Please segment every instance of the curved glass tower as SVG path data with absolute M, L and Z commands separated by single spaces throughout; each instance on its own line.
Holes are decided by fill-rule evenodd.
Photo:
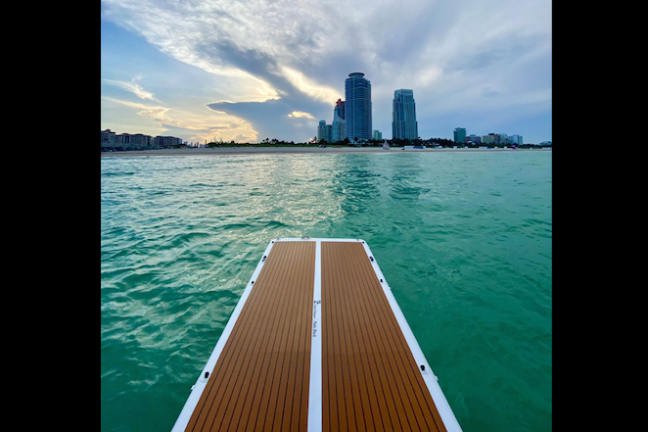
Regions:
M 416 118 L 415 103 L 412 89 L 401 89 L 394 92 L 393 109 L 392 136 L 394 138 L 407 139 L 416 139 L 418 136 L 418 130 Z
M 345 106 L 346 136 L 351 140 L 355 138 L 362 139 L 372 139 L 372 116 L 371 93 L 371 86 L 370 81 L 364 78 L 364 73 L 358 72 L 349 74 L 345 82 Z

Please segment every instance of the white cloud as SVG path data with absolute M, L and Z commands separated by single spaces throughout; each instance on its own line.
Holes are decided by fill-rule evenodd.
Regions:
M 293 111 L 292 113 L 288 114 L 288 117 L 293 118 L 303 118 L 314 119 L 314 118 L 310 113 L 298 111 Z
M 325 86 L 319 85 L 306 77 L 306 76 L 297 70 L 285 66 L 280 69 L 281 71 L 286 78 L 299 90 L 303 93 L 306 94 L 316 100 L 334 105 L 336 100 L 344 97 L 342 94 L 334 89 Z
M 147 100 L 158 101 L 154 96 L 153 98 L 153 93 L 146 91 L 139 85 L 134 82 L 135 81 L 141 79 L 141 75 L 139 75 L 130 82 L 120 81 L 118 80 L 102 79 L 101 82 L 107 84 L 122 88 L 127 91 L 131 92 L 141 99 Z

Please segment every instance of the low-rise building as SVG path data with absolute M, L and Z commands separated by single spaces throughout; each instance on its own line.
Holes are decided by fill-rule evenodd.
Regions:
M 175 145 L 181 144 L 181 139 L 179 138 L 174 137 L 170 136 L 156 136 L 153 140 L 153 145 L 159 147 L 167 147 Z
M 134 134 L 125 133 L 117 134 L 109 129 L 101 132 L 101 147 L 104 148 L 108 147 L 120 149 L 139 149 L 156 146 L 162 147 L 166 147 L 174 145 L 182 144 L 183 140 L 181 138 L 168 136 L 158 136 L 154 137 L 140 133 Z
M 116 141 L 116 133 L 110 130 L 111 129 L 106 129 L 105 131 L 101 131 L 101 146 L 104 147 L 111 147 L 115 145 Z
M 482 138 L 473 134 L 471 134 L 465 138 L 465 142 L 468 143 L 468 142 L 477 143 L 475 144 L 480 143 L 482 142 Z
M 521 145 L 523 144 L 523 137 L 520 135 L 519 135 L 516 134 L 511 136 L 512 142 L 512 144 Z

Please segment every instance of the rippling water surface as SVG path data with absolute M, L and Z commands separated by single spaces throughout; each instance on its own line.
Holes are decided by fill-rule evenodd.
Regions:
M 170 431 L 268 242 L 275 237 L 318 237 L 363 238 L 370 246 L 464 431 L 547 431 L 551 430 L 552 256 L 551 151 L 490 152 L 480 152 L 209 156 L 101 158 L 101 431 Z

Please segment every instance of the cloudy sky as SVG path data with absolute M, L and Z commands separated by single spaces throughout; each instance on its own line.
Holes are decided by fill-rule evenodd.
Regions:
M 372 85 L 373 128 L 383 132 L 383 138 L 391 138 L 392 101 L 395 89 L 413 89 L 420 138 L 452 138 L 454 127 L 465 127 L 468 134 L 506 133 L 523 135 L 525 144 L 552 140 L 552 41 L 551 0 L 258 0 L 101 0 L 101 128 L 130 133 L 177 136 L 189 142 L 218 140 L 256 143 L 266 138 L 303 142 L 315 136 L 319 119 L 331 124 L 336 99 L 344 99 L 344 82 L 350 72 L 363 72 Z

